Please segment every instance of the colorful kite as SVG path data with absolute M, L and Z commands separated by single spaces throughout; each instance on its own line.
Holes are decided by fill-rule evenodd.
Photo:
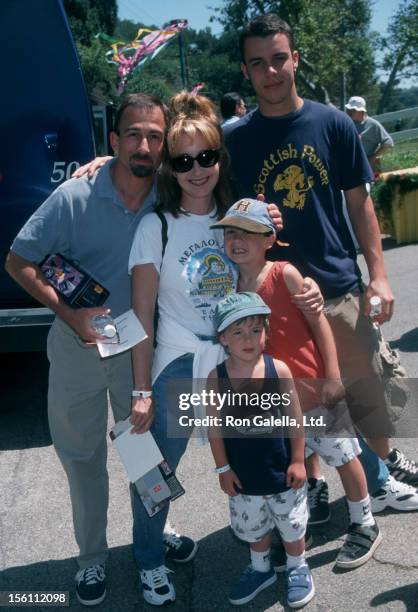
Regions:
M 168 43 L 174 39 L 188 24 L 187 20 L 173 20 L 168 27 L 163 30 L 152 30 L 141 28 L 132 42 L 128 43 L 117 41 L 104 34 L 99 34 L 98 36 L 111 43 L 112 50 L 106 53 L 109 62 L 118 65 L 118 74 L 120 78 L 117 93 L 120 95 L 124 90 L 128 81 L 132 76 L 135 70 L 141 67 L 149 60 L 154 59 L 159 52 L 166 47 Z

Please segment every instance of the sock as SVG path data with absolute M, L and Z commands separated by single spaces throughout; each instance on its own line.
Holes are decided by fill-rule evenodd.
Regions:
M 370 498 L 368 494 L 364 499 L 357 502 L 352 501 L 347 499 L 348 506 L 350 519 L 350 522 L 362 525 L 374 525 L 375 521 L 371 512 Z
M 286 552 L 287 562 L 287 570 L 289 570 L 300 567 L 307 564 L 306 563 L 305 557 L 305 553 L 304 551 L 301 555 L 297 556 L 293 556 L 287 553 Z
M 270 556 L 270 547 L 266 551 L 258 552 L 251 549 L 250 550 L 251 563 L 252 567 L 255 571 L 263 572 L 267 572 L 271 569 Z

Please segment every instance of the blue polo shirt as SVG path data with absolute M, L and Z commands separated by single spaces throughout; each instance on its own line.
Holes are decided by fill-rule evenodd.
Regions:
M 128 263 L 131 246 L 138 224 L 144 215 L 153 210 L 156 200 L 155 188 L 153 187 L 137 213 L 128 210 L 117 193 L 111 180 L 110 167 L 115 160 L 111 160 L 102 167 L 93 178 L 70 179 L 58 187 L 35 212 L 19 232 L 11 247 L 13 252 L 33 263 L 38 264 L 49 254 L 58 252 L 77 263 L 111 292 L 104 306 L 111 308 L 113 316 L 117 317 L 131 307 L 131 284 L 128 272 Z

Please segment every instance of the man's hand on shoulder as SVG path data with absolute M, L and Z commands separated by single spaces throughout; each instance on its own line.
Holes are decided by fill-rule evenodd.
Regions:
M 97 157 L 93 160 L 84 165 L 79 167 L 71 176 L 71 178 L 80 178 L 86 175 L 88 178 L 92 178 L 97 171 L 109 160 L 114 159 L 110 156 L 104 156 L 102 157 Z

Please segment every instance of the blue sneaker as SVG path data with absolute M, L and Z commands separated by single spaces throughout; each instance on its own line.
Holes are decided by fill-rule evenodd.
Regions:
M 245 604 L 252 600 L 258 593 L 274 583 L 277 579 L 276 574 L 272 568 L 267 572 L 260 572 L 253 569 L 251 565 L 249 565 L 242 574 L 239 581 L 231 590 L 229 598 L 229 602 L 234 605 L 240 605 Z
M 289 570 L 287 574 L 287 585 L 288 589 L 287 596 L 287 602 L 290 607 L 295 608 L 303 607 L 305 605 L 314 597 L 315 591 L 311 572 L 307 564 L 299 567 Z

